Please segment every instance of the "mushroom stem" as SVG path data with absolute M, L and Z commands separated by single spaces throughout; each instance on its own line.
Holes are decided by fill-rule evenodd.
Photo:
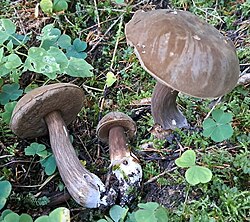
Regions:
M 86 170 L 83 166 L 78 158 L 70 141 L 68 132 L 67 127 L 61 115 L 58 111 L 53 111 L 45 116 L 45 120 L 49 131 L 51 147 L 56 160 L 57 166 L 63 181 L 67 188 L 69 193 L 74 199 L 78 203 L 86 207 L 90 208 L 94 208 L 99 206 L 100 202 L 100 192 L 104 191 L 104 186 L 100 179 L 95 175 Z
M 176 100 L 176 98 L 179 92 L 169 87 L 158 82 L 157 82 L 154 88 L 153 95 L 152 94 L 151 109 L 153 118 L 155 123 L 160 124 L 165 130 L 169 129 L 180 128 L 184 128 L 189 126 L 185 117 L 180 111 L 177 107 Z
M 115 126 L 111 128 L 109 132 L 109 151 L 111 162 L 115 161 L 113 160 L 118 160 L 123 158 L 129 156 L 130 154 L 129 150 L 127 146 L 127 141 L 126 136 L 124 130 L 124 128 L 120 126 Z

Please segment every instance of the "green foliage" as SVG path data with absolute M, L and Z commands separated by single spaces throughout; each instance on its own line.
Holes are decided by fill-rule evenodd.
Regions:
M 35 142 L 33 143 L 25 149 L 25 155 L 29 156 L 33 156 L 38 155 L 40 158 L 40 162 L 45 171 L 46 175 L 51 175 L 55 172 L 56 168 L 56 162 L 53 154 L 49 152 L 46 150 L 46 146 L 42 144 L 39 144 Z
M 64 11 L 68 9 L 68 4 L 67 2 L 71 1 L 69 0 L 41 0 L 40 5 L 40 6 L 42 10 L 45 14 L 49 14 L 49 15 L 53 13 L 51 12 L 57 12 Z
M 0 77 L 14 76 L 17 81 L 23 72 L 28 71 L 39 73 L 46 76 L 50 79 L 56 79 L 58 74 L 66 74 L 71 76 L 84 77 L 88 77 L 93 75 L 92 72 L 93 67 L 84 60 L 87 55 L 84 51 L 87 46 L 86 42 L 81 41 L 79 38 L 75 39 L 71 45 L 71 37 L 61 33 L 60 29 L 54 28 L 52 24 L 46 25 L 42 30 L 41 34 L 37 36 L 37 39 L 41 41 L 40 46 L 28 48 L 26 45 L 28 39 L 27 36 L 18 35 L 15 33 L 16 29 L 15 24 L 8 19 L 1 19 L 0 22 L 1 37 L 0 42 Z M 60 1 L 55 1 L 55 5 L 61 5 Z M 26 50 L 28 54 L 21 52 L 21 48 Z M 3 104 L 7 102 L 5 101 L 0 103 Z
M 168 214 L 165 208 L 161 207 L 158 203 L 154 202 L 149 202 L 144 204 L 142 203 L 138 204 L 139 210 L 135 212 L 134 213 L 134 217 L 136 220 L 136 222 L 167 222 L 168 220 Z
M 35 222 L 53 222 L 66 221 L 70 221 L 70 214 L 68 209 L 64 207 L 59 207 L 54 210 L 47 216 L 48 215 L 41 216 L 34 221 Z M 25 213 L 19 215 L 16 213 L 12 211 L 7 209 L 8 210 L 3 211 L 0 217 L 0 222 L 33 222 L 33 220 L 31 216 Z
M 113 72 L 108 72 L 106 75 L 106 86 L 109 87 L 113 85 L 117 80 L 115 74 L 114 76 Z
M 3 120 L 6 124 L 9 124 L 11 119 L 12 113 L 15 107 L 17 102 L 15 100 L 14 102 L 10 102 L 5 105 L 4 108 L 5 112 L 1 113 L 0 115 L 2 116 Z
M 0 192 L 1 190 L 0 195 L 0 210 L 4 207 L 8 197 L 10 195 L 12 187 L 10 182 L 5 180 L 4 181 L 0 181 Z
M 115 205 L 110 209 L 109 214 L 111 218 L 105 216 L 106 219 L 101 219 L 97 221 L 100 222 L 167 222 L 168 220 L 168 214 L 166 209 L 155 202 L 150 202 L 146 203 L 139 203 L 138 206 L 139 209 L 131 213 L 128 212 L 130 208 L 126 207 L 122 207 L 118 205 Z
M 19 84 L 15 83 L 11 84 L 6 84 L 1 88 L 0 97 L 0 102 L 2 105 L 6 105 L 9 101 L 13 101 L 17 99 L 22 95 L 23 91 L 23 90 L 18 89 L 20 88 Z
M 45 172 L 47 175 L 51 175 L 55 172 L 56 168 L 56 162 L 53 154 L 51 154 L 45 158 L 40 160 L 41 165 L 44 167 Z
M 185 174 L 185 177 L 188 183 L 192 185 L 196 185 L 200 183 L 205 183 L 209 182 L 212 178 L 212 173 L 208 168 L 201 166 L 197 166 L 196 163 L 196 155 L 194 151 L 192 150 L 186 150 L 181 156 L 175 160 L 175 164 L 179 167 L 184 168 L 188 168 Z
M 204 128 L 203 135 L 206 137 L 211 137 L 212 140 L 216 142 L 220 142 L 231 137 L 233 134 L 233 129 L 231 125 L 232 118 L 232 114 L 230 113 L 226 113 L 222 110 L 221 109 L 217 109 L 212 112 L 212 117 L 214 118 L 207 118 L 203 123 L 203 130 Z

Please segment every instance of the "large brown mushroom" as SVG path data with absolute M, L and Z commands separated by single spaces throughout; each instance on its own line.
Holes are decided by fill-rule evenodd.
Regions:
M 97 129 L 97 134 L 101 141 L 109 144 L 109 153 L 111 162 L 110 166 L 111 172 L 115 177 L 118 182 L 117 191 L 118 198 L 120 199 L 120 205 L 124 205 L 130 202 L 135 196 L 137 191 L 140 186 L 142 178 L 142 169 L 137 158 L 131 151 L 128 146 L 128 139 L 133 138 L 136 132 L 136 126 L 134 121 L 130 117 L 125 114 L 121 112 L 110 112 L 102 118 L 98 124 Z
M 45 135 L 49 132 L 51 146 L 61 177 L 70 194 L 76 202 L 85 207 L 92 208 L 98 207 L 102 203 L 101 198 L 101 193 L 105 191 L 104 185 L 98 177 L 85 169 L 79 160 L 71 143 L 69 138 L 69 134 L 67 129 L 67 125 L 72 122 L 83 106 L 84 93 L 78 86 L 66 83 L 58 83 L 37 88 L 24 95 L 17 104 L 12 115 L 10 127 L 15 134 L 21 138 L 33 138 Z
M 185 11 L 176 11 L 163 9 L 146 12 L 142 11 L 137 11 L 131 20 L 126 24 L 125 31 L 128 44 L 134 47 L 134 50 L 143 68 L 153 76 L 157 81 L 152 98 L 152 113 L 155 123 L 159 124 L 165 129 L 170 129 L 186 127 L 188 126 L 187 120 L 179 110 L 176 105 L 176 98 L 179 92 L 192 96 L 200 98 L 212 98 L 219 97 L 231 91 L 236 85 L 239 75 L 239 64 L 232 41 L 223 36 L 218 30 L 189 12 Z

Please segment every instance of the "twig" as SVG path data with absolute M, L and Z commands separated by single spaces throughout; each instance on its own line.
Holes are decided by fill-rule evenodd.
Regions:
M 113 66 L 115 59 L 115 57 L 116 53 L 120 38 L 121 31 L 122 27 L 123 19 L 123 13 L 121 18 L 120 16 L 120 20 L 119 27 L 117 33 L 117 37 L 114 50 L 111 62 L 110 69 L 111 70 L 113 70 Z
M 121 18 L 123 15 L 122 13 L 122 15 L 117 18 L 119 19 L 116 19 L 106 31 L 100 38 L 93 46 L 88 52 L 89 53 L 93 51 L 99 44 L 109 32 L 116 24 Z
M 211 114 L 215 108 L 220 102 L 222 98 L 223 97 L 218 97 L 220 98 L 217 98 L 213 106 L 208 113 L 204 119 L 204 120 L 208 118 Z
M 178 168 L 176 167 L 173 168 L 169 170 L 167 169 L 161 173 L 156 176 L 153 177 L 144 183 L 144 185 L 146 185 L 153 182 L 159 178 L 159 177 L 164 176 L 164 175 L 169 173 L 172 172 Z

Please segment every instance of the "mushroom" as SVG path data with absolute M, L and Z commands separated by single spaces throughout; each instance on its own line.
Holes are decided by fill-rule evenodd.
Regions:
M 132 153 L 128 147 L 127 138 L 133 138 L 136 132 L 136 126 L 134 121 L 130 117 L 125 114 L 121 112 L 110 112 L 102 118 L 98 124 L 97 129 L 97 134 L 100 140 L 105 143 L 108 143 L 109 147 L 109 153 L 111 162 L 110 167 L 112 173 L 115 177 L 118 182 L 118 189 L 117 194 L 119 194 L 120 201 L 120 205 L 124 205 L 130 202 L 134 197 L 140 185 L 142 178 L 142 169 L 136 156 Z
M 134 50 L 143 68 L 153 76 L 157 81 L 156 85 L 153 92 L 151 105 L 152 115 L 155 123 L 159 124 L 165 129 L 170 129 L 188 127 L 187 121 L 184 115 L 178 109 L 176 103 L 176 98 L 179 92 L 192 96 L 200 98 L 212 98 L 219 97 L 231 91 L 235 86 L 239 77 L 239 63 L 232 41 L 223 36 L 218 30 L 189 12 L 185 11 L 177 11 L 162 9 L 147 12 L 141 11 L 137 11 L 131 20 L 126 24 L 125 31 L 126 37 L 128 44 L 134 47 Z
M 27 138 L 33 138 L 45 135 L 49 132 L 51 146 L 56 162 L 61 177 L 70 194 L 76 202 L 85 207 L 90 208 L 94 208 L 102 204 L 101 195 L 105 190 L 104 185 L 98 177 L 87 170 L 80 162 L 70 141 L 67 125 L 73 121 L 83 105 L 84 93 L 78 86 L 66 83 L 58 83 L 37 88 L 31 91 L 22 97 L 17 104 L 13 112 L 10 126 L 13 132 L 22 139 Z

